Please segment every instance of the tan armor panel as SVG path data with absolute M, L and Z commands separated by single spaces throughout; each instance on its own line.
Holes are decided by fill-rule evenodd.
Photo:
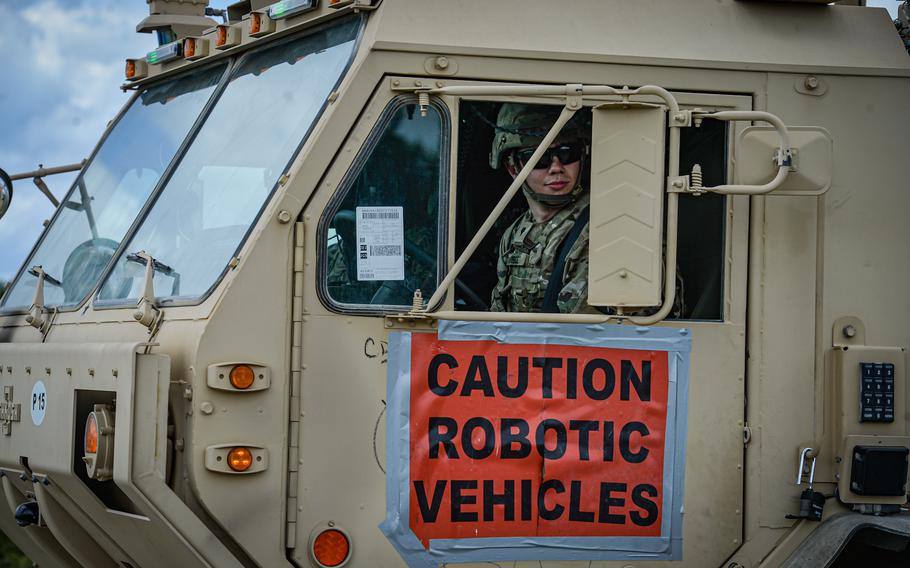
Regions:
M 662 236 L 665 130 L 665 111 L 662 107 L 646 106 L 631 109 L 610 105 L 602 105 L 593 110 L 592 139 L 589 304 L 596 306 L 656 306 L 661 304 Z

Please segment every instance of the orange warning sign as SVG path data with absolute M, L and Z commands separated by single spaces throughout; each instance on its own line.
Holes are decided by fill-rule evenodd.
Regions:
M 440 341 L 435 334 L 413 334 L 411 342 L 409 434 L 409 527 L 426 548 L 431 539 L 554 536 L 636 537 L 661 535 L 668 398 L 668 355 L 666 351 L 556 345 L 501 344 L 494 341 Z

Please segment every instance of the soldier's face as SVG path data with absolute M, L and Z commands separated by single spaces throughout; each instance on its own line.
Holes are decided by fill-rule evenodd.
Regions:
M 572 150 L 566 152 L 566 146 L 573 143 L 558 142 L 550 146 L 551 151 L 544 155 L 549 157 L 548 166 L 533 169 L 525 182 L 534 193 L 557 195 L 570 193 L 576 186 L 580 170 L 580 155 Z M 515 168 L 510 168 L 510 172 L 514 178 L 519 171 Z M 560 159 L 560 155 L 569 156 L 566 164 Z M 520 167 L 522 163 L 519 159 L 516 165 Z M 542 163 L 547 164 L 546 159 Z M 539 161 L 537 165 L 543 165 Z M 578 159 L 573 159 L 578 155 Z

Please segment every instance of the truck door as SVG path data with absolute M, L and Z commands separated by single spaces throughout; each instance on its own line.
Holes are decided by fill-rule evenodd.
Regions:
M 295 293 L 303 308 L 294 335 L 296 381 L 291 403 L 288 547 L 294 560 L 305 565 L 314 539 L 324 530 L 335 528 L 350 538 L 356 565 L 403 566 L 401 557 L 377 527 L 387 515 L 385 424 L 389 334 L 390 330 L 435 331 L 436 320 L 390 317 L 410 310 L 417 289 L 428 299 L 453 261 L 478 228 L 505 187 L 488 166 L 490 122 L 504 99 L 493 97 L 429 97 L 402 90 L 402 85 L 429 84 L 436 79 L 391 76 L 381 83 L 304 210 L 297 240 L 299 286 Z M 718 565 L 740 546 L 743 535 L 743 448 L 749 200 L 746 196 L 686 195 L 680 197 L 679 236 L 680 309 L 658 326 L 689 329 L 692 347 L 689 371 L 682 555 L 684 566 Z M 680 171 L 687 172 L 698 162 L 706 186 L 732 182 L 731 149 L 739 124 L 714 122 L 699 129 L 683 130 Z M 463 311 L 465 320 L 488 311 L 491 261 L 494 278 L 496 242 L 506 224 L 477 253 L 436 309 Z M 751 97 L 674 92 L 681 107 L 709 110 L 751 110 Z M 519 194 L 513 208 L 520 212 L 524 198 Z

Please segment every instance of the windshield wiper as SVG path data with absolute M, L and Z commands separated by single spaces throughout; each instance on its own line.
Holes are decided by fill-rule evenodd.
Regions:
M 146 265 L 143 290 L 142 294 L 137 304 L 137 311 L 133 314 L 135 320 L 149 328 L 150 338 L 156 334 L 164 315 L 163 311 L 157 307 L 155 300 L 156 296 L 154 290 L 154 273 L 159 272 L 173 279 L 173 283 L 171 295 L 177 295 L 179 291 L 180 275 L 169 266 L 158 261 L 144 251 L 127 254 L 126 259 L 128 261 Z
M 57 287 L 62 287 L 62 282 L 43 271 L 43 268 L 40 266 L 34 266 L 29 268 L 27 272 L 34 277 L 39 278 L 43 275 L 44 281 Z
M 171 267 L 155 259 L 143 251 L 135 253 L 131 253 L 126 256 L 126 260 L 130 262 L 134 262 L 145 266 L 150 258 L 153 270 L 166 276 L 172 278 L 173 282 L 171 296 L 175 296 L 179 295 L 180 289 L 180 274 Z

